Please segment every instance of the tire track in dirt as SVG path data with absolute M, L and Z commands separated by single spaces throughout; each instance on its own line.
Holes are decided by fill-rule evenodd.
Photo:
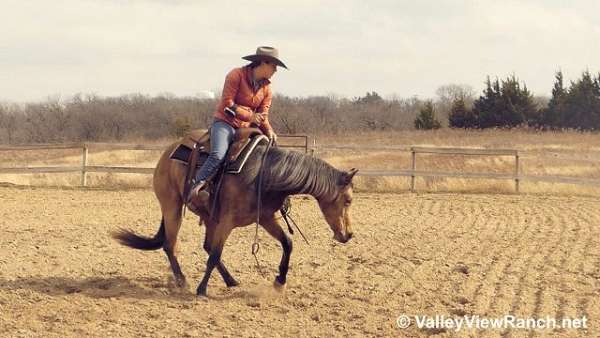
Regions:
M 534 216 L 530 221 L 526 216 L 522 221 L 527 225 L 523 225 L 523 231 L 516 236 L 516 240 L 521 239 L 520 243 L 526 245 L 520 245 L 517 251 L 511 257 L 515 263 L 510 267 L 515 267 L 505 273 L 517 279 L 515 284 L 512 288 L 508 284 L 505 293 L 509 294 L 514 293 L 514 296 L 510 302 L 509 307 L 501 311 L 495 311 L 499 315 L 513 315 L 524 319 L 527 315 L 525 306 L 527 303 L 524 299 L 524 293 L 528 285 L 530 285 L 535 282 L 535 278 L 532 278 L 530 272 L 535 255 L 539 252 L 542 246 L 541 242 L 535 240 L 535 229 L 531 229 L 531 224 L 538 224 L 534 221 L 540 219 Z M 535 215 L 541 212 L 533 208 L 524 208 L 524 215 Z M 511 329 L 508 328 L 501 332 L 501 337 L 511 337 Z
M 558 297 L 559 301 L 555 317 L 557 321 L 562 321 L 565 317 L 570 319 L 578 317 L 577 303 L 574 299 L 573 294 L 575 286 L 573 282 L 573 274 L 577 275 L 577 271 L 572 269 L 571 266 L 580 266 L 574 262 L 582 259 L 581 253 L 585 245 L 581 240 L 585 224 L 588 224 L 588 219 L 582 210 L 578 210 L 575 214 L 570 210 L 569 220 L 572 225 L 568 230 L 569 236 L 569 242 L 563 243 L 562 252 L 558 265 L 555 278 L 558 279 L 558 289 L 560 293 Z M 554 332 L 566 332 L 566 329 L 558 329 Z
M 480 247 L 481 242 L 478 237 L 482 232 L 481 229 L 485 229 L 486 223 L 481 216 L 482 209 L 470 204 L 467 211 L 461 210 L 454 210 L 451 220 L 448 225 L 458 236 L 453 238 L 453 245 L 446 250 L 450 255 L 454 255 L 452 261 L 448 262 L 448 278 L 450 282 L 449 293 L 452 297 L 446 303 L 447 309 L 446 313 L 459 316 L 467 314 L 467 310 L 465 308 L 471 300 L 464 296 L 463 286 L 473 269 L 480 265 L 472 260 L 477 255 L 476 250 Z M 436 291 L 441 292 L 442 286 Z
M 532 291 L 533 308 L 529 314 L 525 317 L 538 318 L 542 315 L 552 316 L 557 306 L 552 293 L 548 292 L 549 284 L 546 279 L 549 272 L 548 270 L 551 265 L 551 257 L 563 240 L 566 230 L 566 226 L 563 218 L 556 214 L 556 210 L 544 210 L 544 212 L 539 214 L 545 219 L 540 220 L 541 224 L 547 225 L 538 231 L 543 235 L 537 240 L 546 244 L 537 256 L 539 259 L 536 267 L 539 272 Z M 555 229 L 551 227 L 558 222 L 559 227 L 557 235 L 544 230 Z M 528 337 L 532 337 L 536 335 L 536 330 L 528 330 Z
M 529 298 L 524 295 L 527 287 L 536 283 L 535 272 L 532 275 L 531 270 L 533 265 L 534 257 L 541 257 L 542 261 L 550 254 L 550 249 L 544 244 L 548 244 L 548 237 L 553 234 L 539 228 L 535 230 L 545 235 L 538 238 L 521 238 L 519 250 L 511 255 L 514 262 L 515 271 L 506 271 L 507 275 L 515 275 L 518 279 L 516 284 L 506 283 L 506 294 L 516 294 L 510 303 L 510 307 L 496 312 L 499 316 L 509 314 L 513 315 L 519 318 L 526 318 L 531 316 L 527 308 L 530 307 Z M 511 336 L 513 332 L 509 327 L 502 332 L 502 337 L 507 337 Z M 541 210 L 536 210 L 536 214 L 540 215 L 544 215 L 551 211 L 541 206 Z M 532 223 L 537 224 L 543 220 L 535 217 Z
M 583 240 L 584 243 L 581 248 L 579 258 L 575 257 L 571 259 L 569 266 L 578 266 L 575 271 L 570 272 L 571 276 L 577 279 L 573 282 L 581 287 L 586 287 L 590 289 L 577 297 L 574 301 L 573 307 L 574 317 L 580 318 L 583 317 L 590 319 L 590 313 L 597 309 L 589 309 L 590 303 L 590 299 L 597 299 L 600 295 L 599 289 L 597 284 L 600 279 L 600 273 L 595 275 L 586 271 L 586 261 L 591 262 L 590 266 L 600 268 L 600 256 L 592 251 L 594 244 L 592 239 L 596 238 L 600 238 L 600 229 L 595 225 L 600 216 L 600 212 L 596 209 L 591 209 L 583 205 L 578 208 L 580 217 L 584 220 L 583 224 L 585 228 L 582 235 L 578 236 L 578 239 Z M 581 281 L 576 278 L 582 275 L 586 281 Z
M 494 285 L 494 288 L 489 300 L 487 308 L 484 312 L 487 316 L 498 318 L 513 312 L 514 305 L 522 295 L 522 282 L 524 278 L 522 272 L 523 268 L 531 261 L 531 254 L 523 247 L 522 243 L 530 243 L 533 237 L 533 233 L 530 228 L 530 223 L 527 219 L 528 215 L 532 213 L 530 207 L 523 207 L 517 213 L 503 217 L 508 229 L 516 229 L 518 232 L 507 231 L 505 242 L 500 246 L 505 249 L 498 253 L 503 263 L 503 268 Z M 512 245 L 507 243 L 513 243 L 519 245 Z
M 471 297 L 473 309 L 472 310 L 474 314 L 487 315 L 486 309 L 489 307 L 490 298 L 490 294 L 493 294 L 494 285 L 496 284 L 500 274 L 505 268 L 507 263 L 503 260 L 501 255 L 502 249 L 498 246 L 494 246 L 490 247 L 486 245 L 482 245 L 478 254 L 482 261 L 483 259 L 482 265 L 485 266 L 484 270 L 481 272 L 482 280 L 476 282 L 474 290 L 471 293 Z M 494 223 L 494 229 L 499 229 L 501 221 L 494 219 L 490 223 Z M 485 240 L 485 238 L 481 238 L 481 243 L 489 244 L 489 241 Z

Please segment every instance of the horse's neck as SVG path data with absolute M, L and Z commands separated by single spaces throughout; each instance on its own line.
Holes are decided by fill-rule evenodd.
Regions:
M 305 157 L 305 159 L 308 166 L 306 172 L 302 173 L 306 176 L 302 178 L 303 184 L 299 184 L 296 188 L 291 186 L 289 190 L 281 191 L 287 195 L 295 195 L 304 194 L 309 195 L 318 200 L 323 198 L 322 190 L 317 187 L 322 187 L 327 185 L 327 183 L 319 182 L 317 180 L 325 180 L 329 174 L 329 170 L 335 171 L 335 169 L 326 162 L 320 159 L 304 154 L 300 154 Z M 278 149 L 278 151 L 289 152 L 289 150 L 282 149 Z M 306 183 L 311 180 L 311 185 Z

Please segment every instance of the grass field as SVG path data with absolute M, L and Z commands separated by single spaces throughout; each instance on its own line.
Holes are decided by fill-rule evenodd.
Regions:
M 317 155 L 339 168 L 347 169 L 354 167 L 361 169 L 398 170 L 410 168 L 410 153 L 406 150 L 410 146 L 444 146 L 449 147 L 506 148 L 519 150 L 521 162 L 521 175 L 547 175 L 592 178 L 600 178 L 600 135 L 589 133 L 567 132 L 540 132 L 517 130 L 468 131 L 443 129 L 438 131 L 415 131 L 364 133 L 356 135 L 317 136 L 310 146 L 316 145 Z M 416 167 L 423 170 L 502 173 L 512 173 L 514 169 L 514 158 L 503 156 L 456 156 L 419 154 Z M 514 191 L 514 182 L 507 180 L 462 179 L 458 178 L 418 178 L 416 184 L 418 190 L 434 192 L 491 192 L 510 193 Z M 46 151 L 0 152 L 1 166 L 81 165 L 81 150 L 44 150 Z M 92 150 L 88 159 L 89 165 L 112 165 L 154 167 L 161 151 L 118 151 Z M 77 186 L 80 181 L 80 174 L 48 174 L 14 175 L 0 174 L 0 181 L 21 185 L 56 186 Z M 150 187 L 150 175 L 124 174 L 88 174 L 89 186 L 104 187 Z M 521 192 L 536 193 L 595 195 L 600 194 L 600 187 L 565 184 L 525 182 L 521 182 Z M 409 182 L 408 178 L 359 177 L 355 185 L 359 191 L 372 192 L 402 192 L 408 190 Z M 327 149 L 333 145 L 397 147 L 404 150 L 374 150 L 364 151 Z M 173 140 L 154 140 L 153 144 L 165 144 Z

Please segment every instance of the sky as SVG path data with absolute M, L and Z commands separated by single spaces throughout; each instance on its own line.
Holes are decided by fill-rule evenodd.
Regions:
M 0 101 L 22 102 L 68 97 L 78 93 L 93 93 L 104 97 L 135 93 L 150 95 L 169 93 L 178 96 L 197 96 L 207 91 L 220 92 L 225 75 L 231 69 L 245 64 L 241 57 L 253 53 L 259 45 L 275 46 L 290 70 L 280 69 L 273 78 L 274 92 L 292 96 L 331 95 L 352 98 L 374 90 L 383 96 L 434 98 L 437 87 L 447 84 L 468 84 L 480 93 L 487 75 L 503 78 L 514 74 L 536 95 L 550 95 L 555 72 L 561 69 L 567 80 L 577 79 L 585 69 L 597 74 L 600 69 L 600 0 L 493 1 L 425 0 L 266 1 L 90 0 L 18 1 L 0 0 Z

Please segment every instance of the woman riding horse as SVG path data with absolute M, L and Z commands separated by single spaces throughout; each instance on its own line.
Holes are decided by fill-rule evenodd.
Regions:
M 285 286 L 292 249 L 292 242 L 279 223 L 276 214 L 290 195 L 307 194 L 315 198 L 337 242 L 346 243 L 353 237 L 350 215 L 353 191 L 352 179 L 358 170 L 340 171 L 317 157 L 266 145 L 258 145 L 239 175 L 223 175 L 220 191 L 215 198 L 215 203 L 221 207 L 216 209 L 216 217 L 211 217 L 212 200 L 192 211 L 199 215 L 206 228 L 203 248 L 209 254 L 204 275 L 196 290 L 198 295 L 206 296 L 208 282 L 213 270 L 217 270 L 228 287 L 237 286 L 238 282 L 229 272 L 221 258 L 224 245 L 233 229 L 256 223 L 260 224 L 271 236 L 280 242 L 283 251 L 275 283 L 276 287 Z M 226 152 L 236 128 L 255 123 L 272 139 L 276 138 L 267 117 L 272 96 L 269 80 L 278 65 L 287 68 L 278 58 L 277 50 L 269 47 L 258 47 L 256 54 L 243 58 L 252 61 L 250 65 L 232 70 L 227 76 L 222 98 L 211 129 L 211 152 L 210 157 L 197 175 L 192 198 L 203 192 L 206 182 L 218 167 Z M 181 140 L 169 146 L 158 161 L 153 178 L 153 188 L 160 205 L 162 218 L 159 229 L 153 237 L 140 236 L 130 230 L 122 229 L 113 233 L 113 237 L 124 245 L 140 250 L 156 250 L 162 248 L 167 256 L 178 287 L 185 287 L 187 283 L 178 261 L 176 252 L 178 234 L 182 223 L 182 209 L 189 196 L 185 196 L 186 165 L 171 159 L 171 155 L 180 144 Z M 232 111 L 231 116 L 227 115 L 225 108 Z
M 268 115 L 272 99 L 272 92 L 270 84 L 270 79 L 277 70 L 277 66 L 288 68 L 279 58 L 277 49 L 263 46 L 258 47 L 255 54 L 242 57 L 251 62 L 249 65 L 231 70 L 226 77 L 221 98 L 214 116 L 214 121 L 210 129 L 210 135 L 211 149 L 209 157 L 198 171 L 193 181 L 187 201 L 191 200 L 196 197 L 206 188 L 208 180 L 213 176 L 224 159 L 229 146 L 235 134 L 236 128 L 247 127 L 252 124 L 257 126 L 272 140 L 277 139 L 268 119 Z

